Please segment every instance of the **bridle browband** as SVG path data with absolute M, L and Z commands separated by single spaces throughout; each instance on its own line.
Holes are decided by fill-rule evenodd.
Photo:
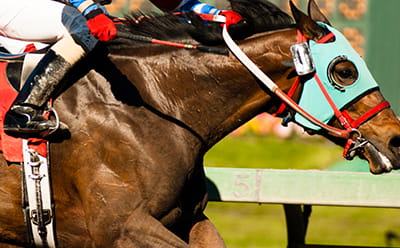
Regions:
M 346 110 L 341 111 L 332 99 L 316 72 L 313 73 L 313 76 L 325 98 L 334 112 L 334 116 L 336 117 L 343 129 L 338 129 L 319 120 L 310 114 L 301 107 L 292 99 L 301 82 L 300 76 L 297 76 L 293 85 L 287 94 L 284 92 L 266 75 L 249 59 L 231 38 L 227 30 L 226 26 L 223 27 L 223 37 L 228 47 L 238 60 L 272 92 L 282 100 L 282 103 L 278 110 L 274 115 L 280 115 L 289 107 L 315 125 L 327 131 L 331 135 L 335 137 L 342 138 L 347 140 L 343 153 L 343 157 L 349 160 L 354 158 L 358 150 L 368 143 L 358 130 L 359 127 L 385 109 L 390 107 L 389 101 L 384 101 L 371 109 L 356 119 L 357 120 L 352 119 Z M 336 36 L 331 32 L 316 42 L 319 43 L 326 43 Z M 307 42 L 307 38 L 302 34 L 300 30 L 297 30 L 297 44 Z

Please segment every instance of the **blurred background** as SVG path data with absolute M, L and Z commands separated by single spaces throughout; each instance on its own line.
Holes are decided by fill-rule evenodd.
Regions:
M 359 159 L 349 163 L 341 158 L 341 149 L 323 139 L 306 135 L 301 128 L 294 125 L 286 127 L 281 126 L 281 121 L 266 114 L 258 116 L 223 140 L 206 154 L 205 165 L 212 167 L 233 167 L 256 168 L 337 170 L 349 170 L 368 171 L 368 165 Z M 400 48 L 400 23 L 397 19 L 400 8 L 400 0 L 316 0 L 317 4 L 335 27 L 343 32 L 353 46 L 366 61 L 372 73 L 378 82 L 384 95 L 391 103 L 396 113 L 400 114 L 399 80 L 398 80 Z M 306 242 L 336 245 L 364 245 L 380 247 L 389 247 L 400 246 L 400 211 L 396 209 L 354 208 L 314 206 Z M 217 227 L 230 248 L 286 247 L 286 230 L 283 207 L 279 205 L 261 205 L 246 203 L 215 203 L 211 202 L 207 208 L 207 214 Z M 155 11 L 161 12 L 146 0 L 113 0 L 113 4 L 106 7 L 111 14 L 122 16 L 130 11 L 139 10 L 144 12 Z M 221 9 L 229 9 L 229 3 L 224 0 L 204 1 Z M 288 12 L 288 0 L 271 0 L 283 10 Z M 301 9 L 306 10 L 307 0 L 293 0 Z

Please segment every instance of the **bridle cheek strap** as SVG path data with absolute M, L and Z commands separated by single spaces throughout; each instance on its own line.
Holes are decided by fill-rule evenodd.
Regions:
M 349 123 L 347 119 L 338 108 L 333 100 L 327 91 L 317 74 L 314 74 L 314 77 L 321 91 L 325 97 L 332 109 L 336 118 L 337 118 L 342 126 L 343 127 L 350 133 L 352 130 L 352 128 Z
M 299 87 L 300 85 L 300 78 L 301 77 L 297 76 L 294 83 L 290 89 L 287 95 L 291 98 L 293 99 L 294 94 Z M 287 106 L 288 105 L 283 102 L 278 109 L 274 114 L 271 114 L 275 117 L 280 115 L 286 110 Z M 305 42 L 308 40 L 306 38 L 299 29 L 296 30 L 298 31 L 296 31 L 298 43 Z
M 300 85 L 300 77 L 296 77 L 295 81 L 287 94 L 288 96 L 289 97 L 293 99 L 294 94 L 299 87 Z M 281 115 L 286 110 L 287 106 L 288 105 L 283 102 L 275 113 L 274 113 L 271 115 L 275 117 Z

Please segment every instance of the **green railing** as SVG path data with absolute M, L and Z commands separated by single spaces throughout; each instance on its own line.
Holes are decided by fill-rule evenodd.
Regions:
M 211 201 L 234 202 L 276 203 L 283 204 L 294 204 L 348 206 L 385 207 L 392 207 L 396 208 L 400 207 L 399 187 L 395 186 L 400 183 L 400 174 L 374 175 L 363 172 L 341 172 L 309 170 L 284 170 L 262 169 L 214 168 L 206 168 L 206 173 L 209 180 L 209 193 Z
M 307 227 L 312 205 L 362 207 L 373 207 L 400 208 L 400 199 L 398 190 L 400 183 L 400 174 L 396 173 L 381 175 L 373 175 L 368 172 L 354 172 L 307 170 L 284 170 L 262 169 L 216 168 L 205 168 L 208 181 L 209 200 L 223 202 L 246 202 L 280 204 L 284 205 L 288 237 L 288 248 L 309 247 L 352 247 L 350 246 L 330 246 L 305 244 Z

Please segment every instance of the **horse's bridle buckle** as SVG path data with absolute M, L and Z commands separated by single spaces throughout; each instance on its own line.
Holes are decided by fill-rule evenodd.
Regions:
M 343 153 L 343 157 L 348 160 L 353 160 L 359 150 L 361 150 L 368 142 L 368 140 L 362 137 L 362 136 L 358 129 L 352 129 L 349 134 L 349 138 L 346 145 Z M 354 137 L 355 135 L 355 139 Z
M 303 75 L 307 75 L 316 71 L 316 69 L 312 58 L 310 49 L 307 42 L 302 42 L 304 43 L 297 43 L 291 46 L 290 49 L 297 74 L 301 76 Z

